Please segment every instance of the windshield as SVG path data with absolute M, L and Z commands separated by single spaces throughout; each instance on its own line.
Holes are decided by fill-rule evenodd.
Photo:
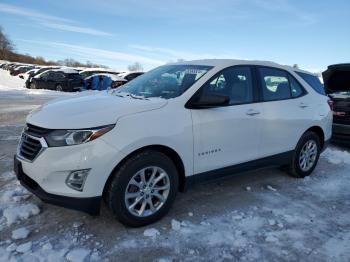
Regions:
M 113 91 L 114 94 L 123 93 L 127 93 L 136 96 L 148 98 L 151 97 L 159 97 L 167 99 L 178 97 L 182 94 L 196 82 L 200 78 L 209 71 L 213 67 L 209 66 L 189 65 L 166 65 L 157 68 L 134 79 L 118 89 Z

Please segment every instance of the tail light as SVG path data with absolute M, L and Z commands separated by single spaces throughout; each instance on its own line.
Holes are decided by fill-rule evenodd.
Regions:
M 327 101 L 329 106 L 332 111 L 334 110 L 334 101 L 333 101 L 330 99 Z

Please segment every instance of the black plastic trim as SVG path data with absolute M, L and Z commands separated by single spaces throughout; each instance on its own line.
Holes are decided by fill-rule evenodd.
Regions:
M 83 198 L 79 198 L 63 196 L 48 193 L 41 188 L 36 182 L 23 172 L 22 165 L 15 155 L 14 158 L 14 170 L 16 174 L 17 178 L 20 182 L 22 186 L 24 186 L 27 190 L 31 192 L 39 198 L 44 202 L 55 205 L 67 208 L 84 212 L 89 214 L 93 216 L 96 216 L 100 214 L 101 196 L 95 197 Z
M 214 180 L 229 176 L 240 174 L 240 173 L 265 167 L 283 166 L 291 163 L 294 154 L 294 150 L 292 150 L 287 152 L 255 160 L 244 163 L 239 164 L 218 169 L 201 173 L 195 174 L 191 176 L 186 177 L 186 183 L 185 188 L 187 189 L 199 183 L 210 180 Z

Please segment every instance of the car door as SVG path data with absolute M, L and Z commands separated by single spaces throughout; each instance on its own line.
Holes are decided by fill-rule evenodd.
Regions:
M 33 82 L 35 79 L 35 82 L 36 88 L 41 89 L 46 88 L 46 84 L 49 73 L 50 72 L 45 72 L 41 74 L 40 77 L 34 78 L 33 77 Z
M 48 71 L 48 72 L 43 73 L 40 78 L 40 82 L 39 87 L 43 89 L 52 89 L 52 85 L 53 81 L 54 72 L 52 72 Z
M 54 90 L 56 89 L 56 86 L 58 82 L 57 83 L 57 78 L 58 72 L 49 72 L 48 77 L 46 83 L 47 87 L 45 88 L 49 89 Z
M 204 109 L 192 109 L 193 132 L 194 138 L 194 172 L 199 173 L 222 168 L 256 159 L 257 157 L 260 140 L 260 129 L 261 105 L 255 102 L 256 97 L 255 86 L 252 69 L 248 66 L 235 66 L 223 70 L 208 81 L 199 91 L 201 95 L 219 94 L 228 96 L 230 99 L 229 105 L 214 108 Z
M 298 81 L 287 71 L 275 68 L 265 67 L 258 67 L 257 72 L 260 84 L 262 105 L 263 110 L 261 127 L 261 145 L 259 153 L 260 157 L 266 157 L 294 150 L 297 143 L 304 132 L 308 129 L 313 118 L 313 112 L 306 91 Z

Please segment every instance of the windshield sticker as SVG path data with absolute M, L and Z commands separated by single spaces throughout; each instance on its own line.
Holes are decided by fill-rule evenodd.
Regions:
M 208 71 L 206 70 L 192 68 L 187 69 L 185 70 L 185 74 L 201 74 L 199 75 L 204 74 Z

